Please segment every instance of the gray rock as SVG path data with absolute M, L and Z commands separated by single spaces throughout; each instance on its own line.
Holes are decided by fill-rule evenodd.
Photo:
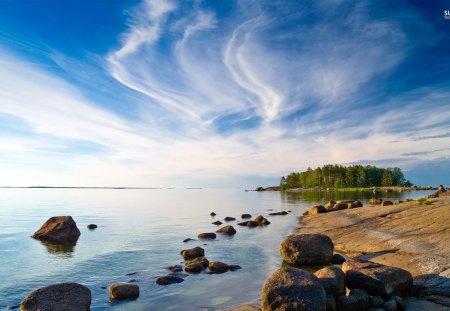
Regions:
M 329 266 L 319 270 L 314 273 L 315 276 L 319 278 L 319 280 L 324 288 L 326 290 L 327 294 L 331 294 L 337 297 L 345 295 L 346 291 L 345 280 L 345 275 L 343 271 L 339 267 L 333 266 Z
M 40 288 L 27 295 L 21 303 L 20 307 L 22 311 L 73 311 L 90 310 L 91 300 L 91 291 L 86 287 L 77 283 L 61 283 Z
M 204 249 L 200 247 L 196 247 L 194 248 L 182 250 L 180 254 L 181 254 L 185 261 L 186 260 L 190 260 L 194 259 L 198 257 L 204 257 Z
M 381 307 L 384 303 L 384 299 L 380 296 L 373 296 L 371 299 L 371 305 L 374 307 Z
M 411 295 L 412 291 L 412 276 L 408 271 L 398 268 L 384 265 L 369 261 L 359 260 L 350 260 L 343 263 L 342 269 L 346 274 L 346 286 L 350 289 L 356 288 L 363 289 L 371 295 L 378 295 L 383 297 L 387 297 L 392 295 L 405 296 Z
M 215 212 L 211 212 L 210 215 L 211 216 L 213 217 L 217 215 L 216 214 Z
M 389 300 L 385 302 L 384 301 L 383 308 L 387 311 L 396 311 L 397 309 L 397 304 L 395 300 L 391 299 Z
M 238 265 L 229 265 L 229 270 L 231 271 L 235 271 L 241 269 L 242 269 L 242 267 Z
M 320 234 L 303 234 L 299 235 L 296 235 L 289 237 L 282 242 L 280 246 L 280 254 L 285 262 L 295 265 L 322 265 L 330 263 L 333 255 L 333 250 L 334 246 L 331 240 L 328 236 Z
M 80 235 L 80 231 L 77 227 L 75 222 L 71 216 L 58 216 L 50 218 L 44 223 L 40 229 L 33 234 L 33 238 L 49 242 L 58 243 L 73 243 L 77 241 Z
M 326 311 L 327 299 L 325 290 L 316 276 L 311 273 L 300 269 L 288 267 L 289 268 L 281 268 L 275 271 L 267 280 L 263 286 L 262 291 L 262 311 L 283 310 Z
M 109 286 L 109 296 L 111 301 L 114 300 L 133 300 L 138 298 L 139 296 L 139 288 L 138 286 L 134 284 L 122 283 L 116 283 Z

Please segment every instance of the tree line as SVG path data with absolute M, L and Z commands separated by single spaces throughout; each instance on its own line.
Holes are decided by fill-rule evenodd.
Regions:
M 412 183 L 406 179 L 401 169 L 397 167 L 391 168 L 381 168 L 369 165 L 365 166 L 361 165 L 344 166 L 340 165 L 326 165 L 313 169 L 309 168 L 303 172 L 293 172 L 286 176 L 281 177 L 280 184 L 280 189 L 305 188 L 347 188 L 358 187 L 362 188 L 369 187 L 392 186 L 412 186 Z

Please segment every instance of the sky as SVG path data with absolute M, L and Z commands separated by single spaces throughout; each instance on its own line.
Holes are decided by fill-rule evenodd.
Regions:
M 248 188 L 278 184 L 281 175 L 327 164 L 360 164 L 402 168 L 407 178 L 417 185 L 450 184 L 450 20 L 444 19 L 444 10 L 450 10 L 450 0 L 381 1 L 309 0 L 288 1 L 268 0 L 219 1 L 131 0 L 0 0 L 0 186 L 126 186 L 149 187 L 225 187 Z

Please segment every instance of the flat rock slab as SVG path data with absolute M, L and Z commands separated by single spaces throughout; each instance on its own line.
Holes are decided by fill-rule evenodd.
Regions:
M 73 243 L 77 241 L 80 235 L 80 231 L 77 227 L 75 222 L 71 216 L 56 216 L 48 219 L 41 227 L 41 228 L 32 235 L 33 238 L 49 242 L 58 243 Z
M 375 295 L 385 297 L 393 295 L 398 296 L 409 296 L 412 294 L 413 284 L 413 279 L 411 273 L 400 268 L 392 267 L 369 261 L 355 260 L 350 260 L 343 263 L 342 268 L 346 275 L 346 286 L 350 289 L 356 288 L 365 290 L 371 295 Z
M 290 268 L 282 268 L 275 271 L 264 284 L 262 290 L 262 311 L 288 310 L 326 311 L 327 299 L 325 290 L 317 278 L 313 274 L 303 270 L 289 267 Z
M 61 283 L 40 288 L 27 295 L 20 305 L 21 311 L 79 311 L 90 310 L 91 300 L 91 292 L 87 287 L 77 283 Z

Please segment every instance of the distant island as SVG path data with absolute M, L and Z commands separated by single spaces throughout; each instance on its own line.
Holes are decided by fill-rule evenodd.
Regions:
M 397 167 L 382 168 L 370 165 L 356 165 L 346 166 L 334 164 L 334 165 L 329 164 L 313 169 L 309 167 L 306 171 L 300 172 L 293 172 L 286 176 L 281 177 L 279 185 L 265 188 L 259 187 L 254 190 L 259 191 L 278 191 L 299 189 L 304 191 L 311 190 L 319 190 L 323 189 L 330 190 L 367 190 L 375 188 L 394 189 L 413 187 L 413 183 L 406 179 L 401 169 Z M 428 188 L 426 187 L 414 187 L 417 188 Z

